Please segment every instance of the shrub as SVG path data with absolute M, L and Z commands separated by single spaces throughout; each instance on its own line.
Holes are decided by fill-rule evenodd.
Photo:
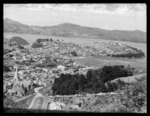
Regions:
M 4 106 L 4 108 L 15 108 L 16 106 L 15 102 L 14 102 L 10 99 L 9 98 L 5 98 L 3 102 Z
M 78 52 L 73 51 L 70 53 L 74 56 L 78 56 L 77 53 Z
M 49 41 L 51 41 L 52 43 L 53 39 L 52 40 L 51 37 Z
M 19 50 L 20 49 L 24 49 L 24 47 L 20 45 L 18 45 Z
M 14 42 L 20 45 L 29 45 L 28 41 L 27 41 L 21 37 L 17 36 L 12 37 L 9 41 L 9 43 L 10 43 Z
M 42 40 L 43 39 L 38 39 L 37 38 L 36 43 L 40 44 Z
M 146 84 L 145 84 L 140 81 L 138 81 L 138 82 L 130 84 L 131 85 L 126 85 L 124 89 L 123 90 L 123 94 L 121 100 L 122 103 L 126 108 L 129 112 L 144 112 L 142 111 L 145 106 L 146 108 Z
M 120 54 L 114 54 L 110 56 L 114 57 L 118 57 L 125 58 L 133 58 L 131 57 L 137 58 L 141 58 L 145 56 L 145 55 L 142 51 L 138 50 L 136 53 L 132 53 Z M 107 55 L 109 56 L 111 55 L 109 55 Z
M 10 72 L 11 71 L 9 67 L 5 65 L 3 67 L 3 71 L 8 72 Z
M 32 45 L 32 48 L 37 48 L 42 47 L 42 44 L 34 42 Z
M 121 89 L 126 85 L 124 81 L 122 81 L 119 79 L 118 81 L 117 79 L 116 86 L 117 84 L 117 89 Z

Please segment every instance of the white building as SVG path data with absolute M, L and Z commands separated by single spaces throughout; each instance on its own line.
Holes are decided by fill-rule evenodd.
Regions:
M 62 65 L 58 65 L 57 68 L 58 69 L 63 71 L 65 68 L 66 67 Z

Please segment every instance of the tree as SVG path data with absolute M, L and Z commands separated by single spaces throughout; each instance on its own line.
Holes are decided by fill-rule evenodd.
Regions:
M 69 94 L 75 94 L 76 90 L 76 86 L 74 82 L 73 81 L 70 85 L 69 90 Z
M 20 49 L 24 49 L 24 47 L 20 45 L 18 45 L 19 50 Z
M 42 47 L 42 44 L 40 44 L 35 42 L 32 44 L 32 48 L 37 48 Z
M 70 53 L 74 56 L 78 56 L 77 53 L 78 52 L 73 51 Z
M 116 65 L 114 66 L 104 66 L 101 70 L 100 76 L 99 76 L 101 80 L 105 83 L 116 78 L 120 77 L 124 77 L 131 76 L 132 75 L 132 71 L 128 70 L 121 65 Z
M 117 84 L 117 88 L 120 89 L 121 89 L 125 86 L 125 82 L 120 80 L 119 78 L 116 83 Z
M 11 71 L 9 67 L 5 65 L 3 67 L 3 71 L 7 72 Z
M 13 36 L 10 40 L 9 38 L 9 43 L 15 43 L 12 45 L 19 45 L 17 44 L 22 45 L 29 45 L 29 44 L 26 40 L 21 37 L 17 36 Z
M 88 70 L 87 75 L 86 73 L 87 81 L 91 81 L 92 77 L 93 77 L 92 70 Z
M 50 39 L 51 43 L 53 40 L 51 37 Z
M 42 40 L 43 39 L 38 39 L 37 38 L 36 43 L 40 44 Z
M 96 91 L 101 92 L 107 92 L 107 89 L 104 83 L 100 80 L 97 82 L 98 84 L 97 88 L 98 86 L 98 90 Z
M 107 91 L 110 92 L 114 91 L 114 89 L 111 82 L 109 82 L 111 81 L 107 82 Z
M 105 83 L 121 76 L 128 76 L 128 73 L 123 73 L 126 72 L 126 69 L 124 69 L 124 66 L 119 66 L 120 65 L 116 66 L 105 66 L 101 68 L 103 69 L 89 70 L 85 76 L 80 74 L 72 74 L 74 75 L 68 74 L 61 74 L 59 78 L 58 79 L 56 78 L 53 84 L 52 89 L 53 90 L 55 94 L 65 94 L 70 95 L 68 94 L 73 94 L 81 92 L 87 92 L 91 93 L 96 92 L 102 92 L 113 91 L 117 90 L 118 86 L 117 84 L 113 83 L 108 83 L 108 89 L 106 88 Z M 120 83 L 119 87 L 122 84 L 124 83 Z M 116 73 L 120 73 L 121 74 L 116 74 Z
M 85 89 L 84 88 L 83 84 L 84 86 L 87 82 L 86 77 L 85 79 L 84 75 L 81 75 L 78 80 L 79 88 L 81 90 Z
M 15 108 L 16 107 L 16 103 L 11 100 L 12 99 L 5 98 L 3 104 L 4 104 L 4 108 Z

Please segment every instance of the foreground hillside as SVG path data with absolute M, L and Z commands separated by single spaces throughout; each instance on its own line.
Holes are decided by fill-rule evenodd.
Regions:
M 76 37 L 93 38 L 99 39 L 112 40 L 116 40 L 125 41 L 136 42 L 145 43 L 146 41 L 146 33 L 138 30 L 132 31 L 114 30 L 113 31 L 96 28 L 82 26 L 69 23 L 65 23 L 53 26 L 47 26 L 43 27 L 37 26 L 31 26 L 19 23 L 19 22 L 12 20 L 7 18 L 7 19 L 4 20 L 4 32 L 25 33 L 23 34 L 41 34 L 54 36 L 69 37 Z
M 122 87 L 121 88 L 122 84 L 120 83 L 118 90 L 115 92 L 106 93 L 90 94 L 78 96 L 75 95 L 54 97 L 55 101 L 55 103 L 61 102 L 62 103 L 58 105 L 64 104 L 61 107 L 63 108 L 59 110 L 57 109 L 58 110 L 37 109 L 39 110 L 31 109 L 25 109 L 20 107 L 18 108 L 7 108 L 6 107 L 5 112 L 47 112 L 53 112 L 57 113 L 62 112 L 60 113 L 72 112 L 76 113 L 81 112 L 102 112 L 121 113 L 145 113 L 147 112 L 146 105 L 146 94 L 147 96 L 146 89 L 146 79 L 145 77 L 141 79 L 136 81 L 136 82 L 128 84 L 127 83 Z M 24 102 L 12 103 L 10 104 L 13 104 L 17 106 L 21 106 L 18 104 L 27 104 L 28 100 L 24 100 Z M 48 97 L 47 98 L 43 98 L 44 101 L 47 101 Z M 43 106 L 45 102 L 43 102 L 39 105 Z

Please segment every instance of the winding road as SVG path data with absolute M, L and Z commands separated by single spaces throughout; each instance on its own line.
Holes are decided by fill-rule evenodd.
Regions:
M 42 105 L 45 97 L 40 93 L 39 94 L 39 89 L 44 88 L 42 87 L 37 87 L 39 88 L 35 88 L 34 90 L 36 94 L 32 100 L 32 101 L 29 107 L 27 108 L 30 109 L 41 109 L 41 105 L 42 107 L 41 103 Z
M 52 102 L 54 101 L 53 97 L 44 96 L 45 92 L 50 91 L 48 90 L 52 87 L 49 87 L 43 90 L 42 91 L 40 94 L 39 90 L 45 87 L 39 87 L 34 89 L 36 95 L 34 97 L 31 102 L 30 107 L 29 105 L 28 109 L 45 109 L 46 110 L 47 109 L 47 105 Z

